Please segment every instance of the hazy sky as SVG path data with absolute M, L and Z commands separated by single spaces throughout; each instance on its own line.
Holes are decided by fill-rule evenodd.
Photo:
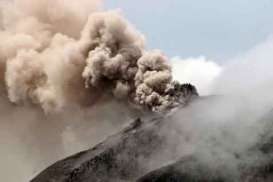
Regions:
M 215 60 L 223 60 L 231 58 L 251 48 L 257 44 L 264 41 L 273 31 L 273 0 L 105 0 L 105 7 L 110 9 L 115 8 L 120 8 L 124 14 L 139 30 L 145 34 L 149 48 L 160 48 L 169 56 L 179 56 L 183 58 L 191 56 L 198 56 L 203 55 Z

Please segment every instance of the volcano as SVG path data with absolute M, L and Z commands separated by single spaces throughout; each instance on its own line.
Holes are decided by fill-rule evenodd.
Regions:
M 261 119 L 267 123 L 268 132 L 264 132 L 259 138 L 259 141 L 250 146 L 243 152 L 229 152 L 236 160 L 236 164 L 237 175 L 232 174 L 232 172 L 225 163 L 220 163 L 214 167 L 207 163 L 201 160 L 199 156 L 194 153 L 182 154 L 177 149 L 177 145 L 186 146 L 180 139 L 182 134 L 176 130 L 175 125 L 168 124 L 174 121 L 173 117 L 189 107 L 194 107 L 212 100 L 217 101 L 222 99 L 221 96 L 213 96 L 203 97 L 197 96 L 196 90 L 190 85 L 184 85 L 180 91 L 184 93 L 183 103 L 167 113 L 162 114 L 147 114 L 135 120 L 128 126 L 118 133 L 109 137 L 89 150 L 83 151 L 55 163 L 43 171 L 30 181 L 33 182 L 123 182 L 127 181 L 144 182 L 228 182 L 236 181 L 247 182 L 266 182 L 273 181 L 273 165 L 272 148 L 273 138 L 270 131 L 273 121 L 271 112 Z M 249 163 L 249 158 L 255 158 L 255 156 L 262 156 L 265 160 L 261 163 Z M 173 144 L 169 145 L 170 140 L 161 131 L 167 131 L 172 134 L 171 139 Z M 215 162 L 218 156 L 215 153 Z

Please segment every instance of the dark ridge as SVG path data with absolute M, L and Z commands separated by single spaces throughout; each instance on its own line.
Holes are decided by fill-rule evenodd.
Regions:
M 57 162 L 46 169 L 30 181 L 33 182 L 130 182 L 134 181 L 139 182 L 273 182 L 273 165 L 272 144 L 273 138 L 271 133 L 273 124 L 271 111 L 261 122 L 269 123 L 268 131 L 262 136 L 259 143 L 249 149 L 249 154 L 236 154 L 241 166 L 238 178 L 231 178 L 223 165 L 216 168 L 211 168 L 204 163 L 200 163 L 194 155 L 187 157 L 177 158 L 149 167 L 148 163 L 151 161 L 157 161 L 166 147 L 166 138 L 160 134 L 161 129 L 168 127 L 168 131 L 176 130 L 165 123 L 171 122 L 172 115 L 177 111 L 184 109 L 183 104 L 181 104 L 181 107 L 177 107 L 176 111 L 168 114 L 154 115 L 152 117 L 148 114 L 141 118 L 136 119 L 127 127 L 118 133 L 108 138 L 93 148 L 79 153 Z M 264 158 L 264 162 L 251 165 L 242 159 L 250 157 L 254 154 L 260 153 Z M 192 97 L 196 97 L 195 88 L 188 84 L 181 86 L 177 86 L 177 90 L 181 90 L 186 89 L 188 94 Z M 216 96 L 212 97 L 197 97 L 196 102 L 221 99 Z M 175 145 L 166 149 L 171 153 L 177 149 Z M 165 166 L 168 161 L 169 165 Z
M 156 120 L 149 122 L 145 125 L 140 125 L 140 120 L 138 119 L 130 126 L 118 134 L 110 137 L 105 141 L 94 148 L 77 154 L 54 164 L 41 173 L 30 182 L 91 182 L 107 181 L 111 179 L 114 181 L 127 181 L 137 177 L 145 172 L 138 160 L 138 158 L 147 159 L 151 158 L 154 153 L 162 147 L 162 140 L 155 132 L 160 125 L 162 120 Z M 150 150 L 151 147 L 154 150 Z
M 136 180 L 136 182 L 225 182 L 226 180 L 218 174 L 220 174 L 220 173 L 216 171 L 210 170 L 209 167 L 201 164 L 193 157 L 188 157 L 169 165 L 153 171 Z

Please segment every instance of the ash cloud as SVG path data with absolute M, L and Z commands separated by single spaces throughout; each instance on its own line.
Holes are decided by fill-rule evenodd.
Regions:
M 163 111 L 174 106 L 180 102 L 179 95 L 173 94 L 179 85 L 173 81 L 172 69 L 163 53 L 157 50 L 150 51 L 145 49 L 145 43 L 144 36 L 140 33 L 116 11 L 100 11 L 101 2 L 97 0 L 67 0 L 63 1 L 43 0 L 15 0 L 2 2 L 2 20 L 0 36 L 0 85 L 1 104 L 0 141 L 3 148 L 0 152 L 1 161 L 8 163 L 9 167 L 1 166 L 3 173 L 1 177 L 4 181 L 17 181 L 29 179 L 35 170 L 39 170 L 45 167 L 50 163 L 67 155 L 95 144 L 109 134 L 118 130 L 122 127 L 123 121 L 129 120 L 135 113 L 134 107 L 156 111 Z M 199 60 L 200 66 L 191 66 L 184 70 L 182 76 L 175 73 L 174 78 L 185 81 L 194 81 L 204 94 L 220 94 L 227 99 L 213 102 L 209 101 L 202 105 L 194 105 L 180 113 L 175 113 L 171 127 L 175 126 L 178 133 L 174 139 L 168 129 L 158 132 L 171 140 L 167 145 L 177 146 L 177 155 L 199 151 L 199 160 L 205 160 L 211 165 L 215 164 L 215 156 L 219 157 L 218 161 L 236 164 L 233 153 L 243 151 L 257 141 L 264 128 L 258 121 L 265 113 L 271 109 L 272 102 L 271 85 L 272 78 L 270 60 L 272 56 L 270 52 L 272 47 L 272 40 L 265 43 L 249 53 L 243 60 L 257 60 L 253 62 L 238 60 L 239 64 L 232 63 L 221 67 L 213 63 Z M 198 72 L 191 69 L 204 71 L 204 75 L 185 78 L 188 73 Z M 158 157 L 165 163 L 173 154 Z M 227 95 L 234 95 L 241 98 L 232 100 Z M 14 170 L 21 171 L 22 174 L 14 175 Z M 17 170 L 14 166 L 21 166 L 23 162 L 23 167 Z M 128 108 L 128 102 L 132 108 Z
M 8 163 L 8 166 L 1 165 L 1 181 L 27 181 L 32 175 L 56 160 L 93 145 L 122 128 L 124 122 L 132 119 L 138 112 L 147 111 L 161 112 L 178 105 L 180 95 L 174 94 L 175 90 L 180 88 L 178 83 L 173 81 L 171 69 L 167 59 L 162 52 L 156 50 L 150 51 L 145 49 L 145 37 L 126 21 L 118 11 L 102 11 L 102 2 L 98 0 L 66 0 L 62 1 L 48 0 L 15 0 L 13 1 L 1 1 L 0 62 L 0 97 L 1 101 L 0 120 L 1 145 L 0 158 L 3 163 Z
M 174 105 L 176 99 L 167 92 L 176 85 L 172 80 L 171 68 L 168 64 L 168 59 L 159 51 L 147 51 L 144 47 L 145 43 L 143 35 L 138 32 L 116 11 L 92 12 L 100 2 L 94 1 L 85 1 L 77 3 L 67 2 L 43 1 L 39 2 L 27 0 L 18 0 L 7 4 L 3 7 L 3 24 L 1 52 L 1 63 L 3 79 L 1 81 L 6 89 L 10 101 L 17 104 L 31 103 L 40 106 L 46 112 L 59 111 L 69 105 L 88 105 L 96 102 L 92 98 L 97 96 L 97 92 L 104 94 L 111 94 L 120 100 L 126 100 L 135 105 L 157 111 L 164 110 Z M 87 12 L 86 7 L 91 7 Z M 51 3 L 54 7 L 50 8 Z

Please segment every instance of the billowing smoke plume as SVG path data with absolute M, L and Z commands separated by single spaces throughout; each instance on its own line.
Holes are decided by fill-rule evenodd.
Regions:
M 111 94 L 115 97 L 122 100 L 128 100 L 130 103 L 156 111 L 160 111 L 173 106 L 177 99 L 169 94 L 175 84 L 172 80 L 171 69 L 167 62 L 167 58 L 159 51 L 144 51 L 144 37 L 132 27 L 117 11 L 99 12 L 90 13 L 98 3 L 97 1 L 70 2 L 52 1 L 43 1 L 17 0 L 13 3 L 9 3 L 4 6 L 2 40 L 0 49 L 2 77 L 1 81 L 6 89 L 10 101 L 14 103 L 30 103 L 39 105 L 47 112 L 60 110 L 71 104 L 89 105 L 95 102 L 94 97 L 105 94 Z M 85 7 L 91 7 L 88 11 Z M 51 4 L 55 5 L 51 9 Z
M 101 2 L 97 0 L 16 0 L 1 2 L 2 18 L 0 37 L 0 120 L 0 141 L 1 145 L 0 156 L 1 162 L 8 164 L 0 166 L 2 173 L 0 177 L 1 181 L 10 181 L 15 182 L 28 180 L 34 172 L 39 171 L 50 163 L 67 155 L 95 144 L 111 133 L 121 128 L 122 122 L 131 119 L 130 110 L 126 105 L 119 104 L 117 108 L 116 102 L 123 101 L 127 102 L 131 105 L 155 111 L 161 111 L 175 106 L 180 97 L 173 92 L 180 84 L 173 82 L 171 69 L 166 57 L 158 50 L 146 51 L 144 37 L 138 32 L 116 11 L 100 11 Z M 261 125 L 257 122 L 272 106 L 272 90 L 270 84 L 273 79 L 271 72 L 272 46 L 273 40 L 263 46 L 257 47 L 258 55 L 255 50 L 242 60 L 257 60 L 253 62 L 239 60 L 240 64 L 233 64 L 223 68 L 214 63 L 200 59 L 195 62 L 190 60 L 182 61 L 174 61 L 175 70 L 180 64 L 184 68 L 180 71 L 176 71 L 174 77 L 179 80 L 195 82 L 203 94 L 231 94 L 235 99 L 224 98 L 223 100 L 198 103 L 173 116 L 175 127 L 180 135 L 174 139 L 167 128 L 158 134 L 170 137 L 170 145 L 175 145 L 179 154 L 198 151 L 201 159 L 209 158 L 209 164 L 215 164 L 215 156 L 219 157 L 218 161 L 230 163 L 235 161 L 233 153 L 241 152 L 257 141 L 261 130 L 254 129 Z M 164 155 L 160 155 L 160 160 L 164 159 Z
M 172 77 L 171 68 L 166 57 L 158 50 L 146 51 L 144 36 L 125 20 L 119 11 L 101 11 L 101 0 L 18 0 L 8 1 L 2 0 L 1 5 L 0 60 L 0 137 L 1 148 L 0 153 L 0 160 L 9 166 L 0 165 L 2 173 L 0 177 L 1 181 L 27 181 L 33 174 L 56 160 L 95 144 L 110 134 L 120 129 L 125 121 L 130 120 L 137 110 L 163 111 L 176 105 L 179 100 L 180 94 L 175 94 L 175 90 L 183 88 L 178 83 L 173 81 Z

